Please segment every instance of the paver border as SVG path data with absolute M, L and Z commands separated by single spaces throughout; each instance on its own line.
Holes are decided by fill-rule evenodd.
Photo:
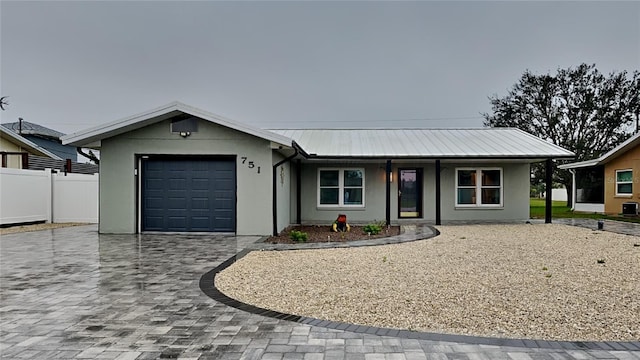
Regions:
M 200 289 L 210 298 L 231 307 L 254 314 L 314 326 L 365 334 L 396 337 L 400 338 L 461 343 L 480 345 L 571 350 L 640 351 L 640 340 L 627 342 L 613 341 L 557 341 L 537 339 L 502 338 L 414 331 L 354 324 L 325 320 L 290 314 L 262 308 L 239 301 L 224 294 L 215 286 L 215 276 L 251 252 L 260 251 L 264 249 L 245 249 L 225 261 L 213 269 L 202 275 L 199 282 Z M 395 241 L 375 243 L 369 242 L 351 245 L 352 247 L 373 246 L 423 240 L 438 236 L 440 232 L 432 226 L 428 226 L 433 232 L 427 236 L 406 238 L 401 241 Z M 269 249 L 277 251 L 300 250 L 299 246 L 287 248 Z M 313 249 L 326 248 L 326 246 L 315 248 L 310 246 L 304 249 Z

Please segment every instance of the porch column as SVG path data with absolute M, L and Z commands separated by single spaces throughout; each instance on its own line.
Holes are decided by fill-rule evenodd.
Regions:
M 441 169 L 441 163 L 439 159 L 435 163 L 435 207 L 436 205 L 435 212 L 435 225 L 441 225 L 441 179 L 440 175 Z
M 391 202 L 391 193 L 390 195 L 391 187 L 391 173 L 392 171 L 391 160 L 387 160 L 386 163 L 386 218 L 386 225 L 388 226 L 390 225 L 391 213 L 391 208 L 390 210 Z
M 296 222 L 297 224 L 301 224 L 301 171 L 301 159 L 297 159 L 296 164 L 296 218 Z
M 546 177 L 546 189 L 545 210 L 545 223 L 552 223 L 552 180 L 553 166 L 552 159 L 548 158 L 546 161 L 545 177 Z

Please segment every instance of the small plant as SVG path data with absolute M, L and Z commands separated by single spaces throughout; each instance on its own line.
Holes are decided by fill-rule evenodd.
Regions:
M 551 278 L 552 276 L 552 274 L 548 273 L 546 274 L 545 275 L 546 278 Z
M 640 247 L 640 243 L 634 243 L 633 246 L 636 247 Z
M 308 234 L 305 232 L 300 231 L 296 230 L 292 230 L 289 235 L 289 236 L 293 241 L 298 242 L 306 242 L 308 239 Z
M 375 235 L 379 234 L 382 230 L 382 226 L 381 226 L 377 223 L 372 223 L 364 226 L 363 229 L 364 232 L 370 235 Z
M 544 271 L 548 271 L 548 269 L 545 265 L 544 267 L 542 267 L 543 272 Z
M 464 237 L 460 237 L 460 239 L 464 239 L 463 240 L 467 238 L 463 236 Z
M 605 264 L 605 259 L 598 259 L 597 262 L 599 264 Z
M 383 256 L 383 260 L 382 258 L 383 263 L 386 263 L 387 261 L 387 256 Z

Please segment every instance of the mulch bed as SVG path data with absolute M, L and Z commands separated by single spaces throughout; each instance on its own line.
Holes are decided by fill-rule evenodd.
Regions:
M 304 226 L 292 226 L 285 229 L 277 236 L 269 237 L 265 242 L 269 243 L 292 244 L 296 243 L 289 237 L 289 233 L 293 230 L 301 231 L 308 234 L 308 239 L 305 243 L 328 242 L 342 242 L 380 238 L 398 235 L 400 234 L 400 226 L 391 226 L 382 230 L 382 232 L 376 235 L 369 235 L 363 231 L 363 226 L 351 226 L 351 231 L 342 233 L 333 231 L 330 225 L 306 225 Z

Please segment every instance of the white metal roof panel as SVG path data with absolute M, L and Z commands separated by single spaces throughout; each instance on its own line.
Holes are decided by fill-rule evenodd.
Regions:
M 551 158 L 574 157 L 573 153 L 518 129 L 512 128 L 477 128 L 475 129 L 279 129 L 271 131 L 292 139 L 310 156 L 324 157 L 389 158 L 537 158 Z

